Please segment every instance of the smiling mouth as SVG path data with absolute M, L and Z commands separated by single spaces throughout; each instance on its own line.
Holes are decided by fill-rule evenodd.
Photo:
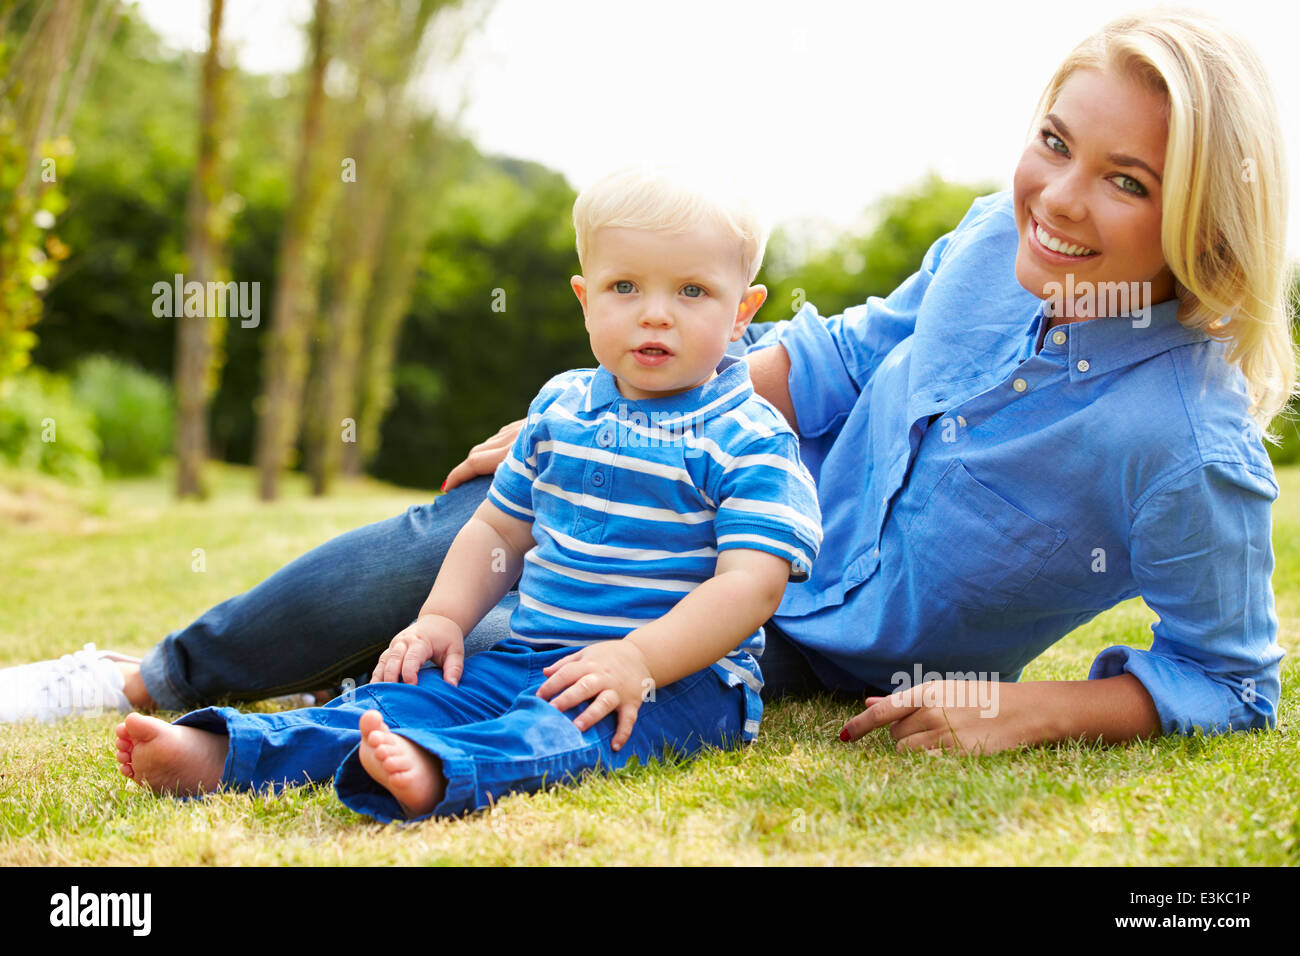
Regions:
M 1059 240 L 1047 233 L 1037 221 L 1031 217 L 1030 221 L 1033 228 L 1035 237 L 1040 244 L 1049 250 L 1057 254 L 1081 259 L 1090 257 L 1099 254 L 1094 250 L 1083 245 L 1069 243 Z

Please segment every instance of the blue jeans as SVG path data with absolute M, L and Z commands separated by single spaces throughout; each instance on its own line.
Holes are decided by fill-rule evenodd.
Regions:
M 457 487 L 428 504 L 410 507 L 404 514 L 339 535 L 298 558 L 250 590 L 214 606 L 186 627 L 173 632 L 146 654 L 141 665 L 142 680 L 160 710 L 189 710 L 221 699 L 254 700 L 301 691 L 314 691 L 364 676 L 395 635 L 417 616 L 456 534 L 485 498 L 492 478 L 485 475 Z M 823 688 L 789 638 L 770 622 L 766 628 L 766 648 L 760 662 L 765 681 L 765 696 L 814 692 Z M 509 636 L 508 621 L 519 597 L 513 590 L 466 636 L 466 654 L 478 653 Z M 731 345 L 736 355 L 763 333 L 766 325 L 751 325 L 744 339 Z
M 725 748 L 739 744 L 745 719 L 744 689 L 728 686 L 707 668 L 661 689 L 641 705 L 630 739 L 616 752 L 609 746 L 617 726 L 617 712 L 582 732 L 572 722 L 586 707 L 585 703 L 563 713 L 536 695 L 546 666 L 574 652 L 572 647 L 538 649 L 512 638 L 468 660 L 459 686 L 447 685 L 440 669 L 428 665 L 420 671 L 417 684 L 371 683 L 324 706 L 272 714 L 244 714 L 232 708 L 210 708 L 185 715 L 176 723 L 229 735 L 229 746 L 221 783 L 230 788 L 258 790 L 333 778 L 339 798 L 350 808 L 385 822 L 407 818 L 395 798 L 366 773 L 359 759 L 359 719 L 364 710 L 378 709 L 390 729 L 439 757 L 446 786 L 444 797 L 430 814 L 450 817 L 486 807 L 511 792 L 532 792 L 552 784 L 570 782 L 591 771 L 619 769 L 634 757 L 643 764 L 668 752 L 687 757 L 707 745 Z

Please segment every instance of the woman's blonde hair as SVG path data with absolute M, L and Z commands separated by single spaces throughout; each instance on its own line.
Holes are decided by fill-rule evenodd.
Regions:
M 1168 135 L 1163 179 L 1162 246 L 1164 257 L 1177 282 L 1180 322 L 1230 344 L 1226 358 L 1240 367 L 1249 387 L 1251 415 L 1263 430 L 1295 393 L 1296 363 L 1289 318 L 1289 280 L 1286 255 L 1288 184 L 1278 110 L 1269 80 L 1255 51 L 1234 29 L 1202 13 L 1178 9 L 1161 9 L 1117 17 L 1078 45 L 1060 66 L 1038 102 L 1035 127 L 1052 107 L 1068 77 L 1079 68 L 1116 69 L 1166 96 Z
M 573 215 L 579 260 L 585 266 L 593 233 L 600 228 L 632 228 L 671 232 L 686 231 L 705 222 L 715 222 L 736 236 L 741 265 L 748 285 L 752 283 L 762 263 L 767 235 L 765 226 L 751 205 L 726 184 L 711 180 L 702 172 L 664 166 L 657 167 L 639 166 L 610 173 L 583 190 L 574 202 Z

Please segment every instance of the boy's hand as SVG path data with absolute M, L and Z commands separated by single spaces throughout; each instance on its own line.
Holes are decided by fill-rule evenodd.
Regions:
M 373 682 L 396 682 L 417 683 L 419 669 L 424 662 L 431 660 L 443 670 L 444 679 L 453 686 L 457 685 L 463 670 L 464 654 L 464 640 L 460 627 L 448 618 L 435 614 L 428 614 L 421 617 L 394 637 L 388 649 L 381 654 L 372 677 Z
M 654 683 L 642 652 L 633 644 L 624 640 L 610 640 L 586 647 L 553 663 L 542 671 L 549 678 L 537 691 L 538 696 L 549 701 L 562 712 L 588 699 L 594 698 L 585 710 L 574 719 L 575 726 L 583 732 L 614 711 L 618 711 L 618 722 L 612 745 L 613 751 L 618 751 L 629 738 L 646 690 L 653 687 Z

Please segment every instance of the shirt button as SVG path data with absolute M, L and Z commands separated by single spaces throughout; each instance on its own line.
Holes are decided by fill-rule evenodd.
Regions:
M 591 483 L 597 487 L 602 487 L 605 481 L 604 472 L 596 471 L 591 476 Z
M 608 447 L 613 444 L 615 437 L 613 428 L 607 424 L 602 426 L 597 430 L 596 437 L 597 444 L 603 447 Z
M 1090 363 L 1086 359 L 1082 359 L 1077 362 L 1076 368 L 1081 373 L 1086 373 L 1090 367 Z
M 880 549 L 876 548 L 874 551 L 874 557 L 879 557 L 880 553 Z
M 1052 334 L 1052 341 L 1058 345 L 1062 345 L 1066 343 L 1067 339 L 1067 335 L 1064 331 L 1058 330 Z
M 1027 384 L 1025 380 L 1021 378 L 1017 378 L 1012 383 L 1014 390 L 1018 392 L 1023 392 L 1027 389 Z

